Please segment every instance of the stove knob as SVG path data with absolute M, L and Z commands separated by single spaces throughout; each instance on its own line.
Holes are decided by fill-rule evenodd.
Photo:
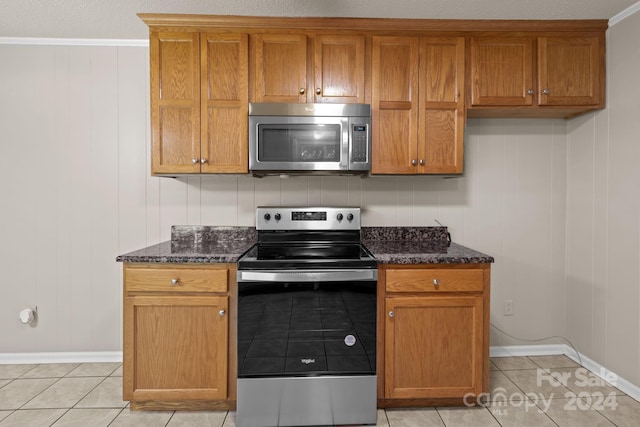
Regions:
M 274 217 L 275 219 L 275 220 L 279 221 L 281 219 L 281 215 L 280 213 L 276 213 Z
M 269 213 L 265 213 L 267 214 L 264 214 L 264 218 L 267 222 L 268 221 L 271 219 L 271 215 Z
M 343 214 L 339 213 L 337 215 L 337 219 L 338 221 L 342 221 L 343 219 Z
M 353 214 L 349 213 L 347 216 L 347 220 L 350 221 L 352 221 L 354 218 Z

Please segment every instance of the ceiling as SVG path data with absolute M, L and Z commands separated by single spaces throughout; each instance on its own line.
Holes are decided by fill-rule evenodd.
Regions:
M 381 0 L 60 0 L 0 0 L 0 37 L 76 38 L 125 39 L 146 39 L 148 34 L 146 25 L 137 17 L 135 13 L 180 13 L 271 16 L 320 16 L 418 18 L 441 19 L 609 19 L 635 4 L 637 0 Z

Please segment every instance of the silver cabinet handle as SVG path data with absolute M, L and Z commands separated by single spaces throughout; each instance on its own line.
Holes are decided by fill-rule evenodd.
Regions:
M 414 158 L 411 162 L 414 166 L 418 164 L 417 160 L 415 159 Z
M 550 93 L 549 89 L 544 89 L 542 92 L 542 94 L 547 95 Z
M 534 94 L 534 90 L 533 89 L 529 89 L 527 92 L 528 95 L 532 95 Z
M 321 88 L 316 88 L 315 94 L 316 93 L 318 95 L 320 95 L 322 93 Z
M 219 312 L 219 316 L 224 316 L 226 314 L 225 310 L 220 310 Z
M 440 284 L 438 279 L 436 277 L 433 281 L 434 286 L 437 288 L 438 288 Z
M 199 160 L 197 158 L 193 158 L 192 161 L 193 164 L 198 164 Z
M 425 161 L 424 159 L 420 159 L 419 163 L 421 164 L 419 165 L 425 165 Z
M 179 279 L 177 278 L 172 278 L 171 280 L 171 284 L 174 285 L 174 286 L 179 284 Z
M 302 95 L 306 94 L 305 93 L 305 88 L 300 88 L 299 90 L 299 94 Z
M 203 164 L 207 163 L 207 159 L 203 158 L 201 158 L 200 161 L 201 164 Z
M 395 315 L 394 311 L 389 311 L 388 316 L 391 318 L 393 318 Z

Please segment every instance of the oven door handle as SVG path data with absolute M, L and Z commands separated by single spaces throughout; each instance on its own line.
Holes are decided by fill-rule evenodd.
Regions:
M 377 269 L 354 269 L 350 270 L 299 270 L 255 271 L 237 271 L 237 282 L 326 282 L 349 281 L 368 281 L 377 280 L 378 276 Z

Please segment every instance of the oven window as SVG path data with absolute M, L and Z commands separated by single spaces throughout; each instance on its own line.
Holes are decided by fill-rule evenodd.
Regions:
M 341 132 L 341 124 L 259 124 L 258 129 L 258 161 L 263 162 L 340 162 Z
M 267 377 L 335 375 L 360 375 L 375 374 L 376 360 L 376 282 L 334 282 L 306 283 L 261 283 L 239 284 L 238 317 L 238 378 Z

